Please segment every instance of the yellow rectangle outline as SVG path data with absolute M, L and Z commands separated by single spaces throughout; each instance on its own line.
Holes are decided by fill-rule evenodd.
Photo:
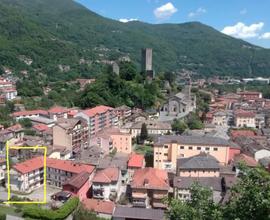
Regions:
M 7 201 L 3 203 L 8 204 L 46 204 L 46 195 L 47 197 L 46 189 L 47 185 L 46 187 L 46 161 L 47 151 L 47 147 L 43 146 L 27 147 L 9 147 L 9 143 L 7 141 L 6 146 L 6 155 L 7 173 L 7 181 L 8 197 Z M 9 156 L 9 149 L 30 149 L 34 150 L 39 149 L 43 149 L 44 151 L 44 161 L 43 159 L 44 165 L 44 172 L 43 176 L 44 180 L 43 182 L 44 188 L 43 186 L 44 191 L 43 196 L 43 201 L 40 202 L 36 201 L 9 201 L 11 197 L 10 176 Z

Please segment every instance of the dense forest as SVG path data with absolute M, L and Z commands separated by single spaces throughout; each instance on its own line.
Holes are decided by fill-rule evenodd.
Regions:
M 250 44 L 244 41 L 227 36 L 212 28 L 197 22 L 178 24 L 159 24 L 155 25 L 139 22 L 122 23 L 117 21 L 105 18 L 94 13 L 72 0 L 0 0 L 0 65 L 3 73 L 4 66 L 10 68 L 16 72 L 26 70 L 35 74 L 45 74 L 49 81 L 96 74 L 100 69 L 100 62 L 106 60 L 117 60 L 129 56 L 138 67 L 141 56 L 140 52 L 141 48 L 150 47 L 154 49 L 154 67 L 157 72 L 174 71 L 182 72 L 188 70 L 203 76 L 217 75 L 252 76 L 258 75 L 263 76 L 269 76 L 270 60 L 270 51 Z M 31 63 L 24 62 L 31 59 Z

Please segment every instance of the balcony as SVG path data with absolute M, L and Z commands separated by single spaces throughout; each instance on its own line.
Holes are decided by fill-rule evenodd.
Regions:
M 138 199 L 142 199 L 143 200 L 144 198 L 144 201 L 147 197 L 147 193 L 145 193 L 133 192 L 132 195 L 132 197 Z
M 168 194 L 160 194 L 154 193 L 153 196 L 154 199 L 159 199 L 160 200 L 164 199 L 167 195 Z

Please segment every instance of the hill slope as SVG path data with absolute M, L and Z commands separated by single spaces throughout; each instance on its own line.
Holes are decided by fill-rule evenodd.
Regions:
M 20 69 L 43 68 L 46 73 L 58 70 L 56 66 L 60 64 L 71 65 L 71 70 L 80 72 L 79 63 L 80 58 L 92 61 L 104 59 L 113 60 L 128 54 L 138 64 L 140 60 L 140 49 L 144 47 L 152 47 L 154 51 L 154 63 L 157 71 L 176 70 L 186 69 L 206 75 L 228 75 L 251 76 L 257 75 L 264 76 L 270 76 L 270 50 L 254 46 L 244 41 L 232 38 L 221 33 L 210 27 L 197 22 L 180 24 L 163 24 L 155 25 L 139 22 L 121 23 L 98 15 L 71 0 L 0 0 L 0 64 Z M 30 67 L 17 61 L 20 54 L 33 59 L 33 63 Z

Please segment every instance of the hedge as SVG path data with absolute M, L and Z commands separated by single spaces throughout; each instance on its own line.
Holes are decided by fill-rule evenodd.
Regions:
M 62 220 L 69 216 L 76 208 L 77 207 L 79 203 L 79 199 L 77 197 L 73 197 L 64 204 L 60 209 L 56 210 L 52 211 L 54 210 L 43 209 L 37 205 L 32 205 L 25 208 L 24 207 L 23 213 L 23 217 L 29 217 L 34 219 L 51 220 Z
M 6 214 L 2 213 L 0 213 L 0 220 L 6 220 Z

